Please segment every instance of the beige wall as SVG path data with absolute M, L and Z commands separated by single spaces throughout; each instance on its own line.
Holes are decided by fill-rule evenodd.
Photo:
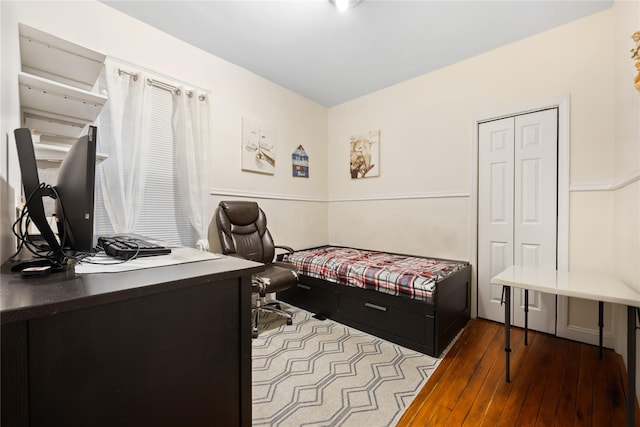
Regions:
M 634 65 L 635 61 L 631 59 L 629 51 L 634 45 L 630 37 L 636 31 L 640 30 L 640 1 L 617 1 L 614 7 L 614 68 L 615 72 L 614 87 L 614 171 L 612 181 L 613 250 L 614 258 L 614 271 L 618 278 L 640 292 L 640 94 L 632 85 L 638 71 Z M 618 328 L 616 349 L 626 358 L 626 327 Z M 626 325 L 626 310 L 622 307 L 617 307 L 619 325 Z M 636 388 L 640 387 L 640 379 L 636 378 Z M 636 368 L 640 370 L 640 359 Z M 635 351 L 640 352 L 640 344 Z
M 435 256 L 452 256 L 471 260 L 475 243 L 472 232 L 475 206 L 468 200 L 474 191 L 472 173 L 474 118 L 560 98 L 570 96 L 570 184 L 609 183 L 613 173 L 613 116 L 612 19 L 611 10 L 602 12 L 335 107 L 329 110 L 329 236 L 332 244 L 352 243 L 351 235 L 357 234 L 360 246 L 367 247 L 375 244 L 383 250 L 410 245 L 416 253 Z M 598 268 L 609 272 L 612 268 L 610 201 L 597 213 L 601 231 L 582 239 L 594 210 L 583 208 L 592 204 L 601 205 L 601 195 L 584 193 L 571 209 L 570 266 L 582 264 L 582 259 L 578 256 L 586 239 L 589 249 L 585 254 Z M 381 177 L 352 181 L 347 172 L 348 136 L 372 129 L 381 129 Z M 395 209 L 403 195 L 401 213 L 382 221 L 378 212 Z M 436 197 L 442 194 L 452 193 L 452 197 Z M 393 201 L 385 196 L 394 195 Z
M 329 240 L 333 243 L 473 260 L 474 249 L 473 156 L 473 118 L 526 106 L 565 96 L 570 96 L 569 233 L 569 269 L 611 273 L 630 286 L 640 289 L 640 119 L 640 97 L 632 86 L 636 71 L 630 58 L 631 34 L 640 29 L 640 13 L 637 1 L 617 1 L 613 8 L 451 66 L 329 109 Z M 381 129 L 381 178 L 352 181 L 347 173 L 348 136 L 372 129 Z M 607 306 L 605 310 L 606 332 L 618 352 L 626 353 L 624 308 Z M 566 324 L 594 330 L 594 304 L 571 299 L 565 308 Z
M 474 260 L 473 145 L 474 119 L 517 109 L 563 97 L 570 98 L 569 225 L 568 265 L 570 269 L 611 273 L 632 287 L 640 288 L 640 219 L 639 200 L 640 142 L 639 97 L 632 88 L 635 67 L 629 57 L 630 35 L 640 28 L 638 2 L 619 1 L 610 9 L 437 71 L 329 109 L 329 242 L 392 250 L 409 247 L 412 253 Z M 381 177 L 352 181 L 347 173 L 348 136 L 372 129 L 381 129 Z M 568 324 L 594 329 L 593 305 L 571 299 L 564 313 Z M 623 318 L 620 307 L 607 307 L 605 311 L 609 340 L 619 352 L 625 353 Z
M 327 112 L 325 108 L 258 76 L 130 18 L 99 2 L 13 2 L 1 1 L 0 6 L 2 17 L 2 143 L 2 244 L 0 248 L 0 259 L 6 260 L 14 248 L 10 230 L 13 202 L 20 189 L 12 131 L 20 125 L 17 74 L 19 70 L 18 21 L 75 43 L 152 71 L 211 91 L 212 106 L 211 121 L 211 177 L 212 201 L 216 204 L 221 199 L 232 199 L 242 195 L 267 205 L 271 231 L 278 242 L 295 244 L 299 247 L 323 244 L 328 240 L 326 222 Z M 275 174 L 271 176 L 242 172 L 240 166 L 241 117 L 246 116 L 274 124 L 278 149 Z M 310 179 L 292 177 L 291 154 L 302 143 L 310 157 Z
M 640 31 L 640 2 L 626 2 L 617 2 L 614 9 L 615 16 L 614 27 L 615 76 L 614 83 L 614 170 L 612 184 L 616 187 L 614 191 L 614 237 L 615 271 L 619 273 L 619 278 L 640 291 L 640 216 L 639 205 L 640 185 L 639 181 L 640 175 L 640 93 L 633 86 L 634 79 L 638 72 L 634 65 L 636 61 L 631 59 L 629 49 L 634 46 L 630 36 L 636 31 Z

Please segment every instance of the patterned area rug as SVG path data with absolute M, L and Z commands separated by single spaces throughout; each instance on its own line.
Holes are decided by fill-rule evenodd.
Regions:
M 252 398 L 253 402 L 253 426 L 295 427 L 304 426 L 394 426 L 441 361 L 329 320 L 317 320 L 308 312 L 285 305 L 286 310 L 294 314 L 293 325 L 287 326 L 283 317 L 268 313 L 261 318 L 261 327 L 258 338 L 253 340 L 252 350 L 253 376 Z

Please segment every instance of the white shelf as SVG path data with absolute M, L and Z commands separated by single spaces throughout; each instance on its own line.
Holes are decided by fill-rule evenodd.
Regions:
M 71 146 L 67 144 L 44 143 L 40 142 L 41 143 L 34 143 L 35 152 L 39 168 L 47 169 L 52 168 L 58 168 Z M 96 164 L 98 164 L 107 158 L 107 155 L 100 153 L 96 153 Z
M 57 167 L 72 142 L 86 132 L 87 126 L 95 121 L 108 99 L 107 96 L 101 95 L 92 91 L 102 70 L 106 56 L 102 54 L 23 24 L 19 24 L 20 53 L 22 70 L 18 76 L 23 126 L 31 129 L 34 135 L 42 136 L 49 140 L 61 140 L 63 144 L 36 142 L 36 157 L 40 166 L 48 168 Z
M 72 121 L 65 117 L 50 113 L 45 113 L 23 108 L 23 126 L 30 129 L 36 129 L 41 133 L 52 136 L 67 138 L 71 142 L 75 139 L 86 133 L 87 123 L 80 121 Z
M 38 111 L 42 117 L 49 117 L 48 112 L 57 117 L 66 117 L 69 121 L 94 122 L 108 99 L 104 96 L 22 72 L 19 73 L 20 99 L 23 110 Z
M 23 24 L 19 24 L 21 62 L 23 71 L 35 75 L 55 81 L 88 90 L 92 89 L 102 69 L 106 56 L 102 54 L 67 41 Z

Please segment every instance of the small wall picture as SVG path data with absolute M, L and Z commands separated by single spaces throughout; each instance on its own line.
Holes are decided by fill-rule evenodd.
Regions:
M 264 122 L 246 117 L 242 117 L 242 170 L 273 175 L 275 171 L 276 154 L 275 139 L 275 131 L 273 126 Z
M 380 173 L 380 130 L 374 130 L 364 134 L 350 137 L 350 174 L 352 179 L 356 179 L 374 177 L 378 177 Z
M 309 158 L 307 154 L 302 145 L 299 145 L 292 155 L 292 173 L 293 177 L 300 177 L 309 178 Z

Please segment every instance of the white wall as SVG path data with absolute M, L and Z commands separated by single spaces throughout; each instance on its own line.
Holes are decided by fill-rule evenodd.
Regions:
M 634 32 L 640 30 L 640 1 L 617 1 L 614 7 L 614 67 L 615 72 L 614 89 L 614 171 L 612 185 L 613 208 L 612 213 L 614 226 L 613 233 L 614 273 L 622 281 L 640 292 L 640 94 L 633 86 L 634 79 L 638 72 L 629 52 L 634 45 L 631 36 Z M 616 348 L 624 357 L 626 363 L 626 328 L 621 326 L 618 330 Z M 626 325 L 626 310 L 622 307 L 618 307 L 618 322 L 622 325 Z M 640 389 L 640 379 L 636 378 L 636 389 Z M 640 344 L 635 351 L 640 355 Z M 640 359 L 635 369 L 640 370 Z
M 621 188 L 614 190 L 614 237 L 615 271 L 618 272 L 619 278 L 640 291 L 640 213 L 638 209 L 639 203 L 640 185 L 639 181 L 640 175 L 640 92 L 635 89 L 633 83 L 638 71 L 635 66 L 636 60 L 631 59 L 630 49 L 635 45 L 630 36 L 636 31 L 640 31 L 640 2 L 618 1 L 615 6 L 614 37 L 615 48 L 614 111 L 614 171 L 612 184 Z
M 15 244 L 11 230 L 12 223 L 15 219 L 14 202 L 16 196 L 20 191 L 16 184 L 20 180 L 18 170 L 9 166 L 10 159 L 15 160 L 17 155 L 15 149 L 12 131 L 19 121 L 18 83 L 17 77 L 19 60 L 18 45 L 14 42 L 16 37 L 11 30 L 12 26 L 4 24 L 8 14 L 0 3 L 0 50 L 2 54 L 2 60 L 0 64 L 0 263 L 3 262 L 15 252 Z
M 636 71 L 629 54 L 632 44 L 630 35 L 640 29 L 639 2 L 617 1 L 613 8 L 448 67 L 332 108 L 329 112 L 329 237 L 331 243 L 401 251 L 434 256 L 473 259 L 475 241 L 473 237 L 475 205 L 471 202 L 473 118 L 565 96 L 570 96 L 569 269 L 611 273 L 630 286 L 640 289 L 640 182 L 640 97 L 632 86 Z M 381 177 L 352 181 L 347 172 L 349 135 L 381 128 Z M 626 310 L 618 306 L 605 308 L 605 330 L 618 353 L 626 353 Z M 568 302 L 565 313 L 567 324 L 596 330 L 597 326 L 596 304 L 573 299 Z
M 473 118 L 570 95 L 570 185 L 609 183 L 613 174 L 613 121 L 612 12 L 608 10 L 602 12 L 332 108 L 329 112 L 329 237 L 332 244 L 350 244 L 357 238 L 358 246 L 386 249 L 409 247 L 411 252 L 432 256 L 471 259 L 475 242 L 470 231 L 473 227 L 472 184 Z M 582 193 L 571 198 L 569 263 L 571 267 L 582 266 L 608 271 L 613 269 L 611 209 L 610 195 Z M 347 172 L 350 134 L 381 128 L 381 174 L 379 178 L 351 180 Z M 593 218 L 598 218 L 599 233 L 591 233 Z
M 19 70 L 18 23 L 23 23 L 67 40 L 152 71 L 212 91 L 211 140 L 212 152 L 210 185 L 214 207 L 219 200 L 246 197 L 265 205 L 272 233 L 277 242 L 306 247 L 324 244 L 327 240 L 326 214 L 327 112 L 325 108 L 256 75 L 207 53 L 131 18 L 99 2 L 21 2 L 1 1 L 0 6 L 2 17 L 2 146 L 2 240 L 0 259 L 6 260 L 13 248 L 13 240 L 9 234 L 14 198 L 20 191 L 12 130 L 20 126 L 17 75 Z M 243 172 L 240 167 L 241 139 L 241 117 L 246 115 L 270 123 L 275 126 L 277 146 L 276 173 L 272 176 Z M 292 178 L 291 154 L 301 143 L 310 157 L 310 178 Z

